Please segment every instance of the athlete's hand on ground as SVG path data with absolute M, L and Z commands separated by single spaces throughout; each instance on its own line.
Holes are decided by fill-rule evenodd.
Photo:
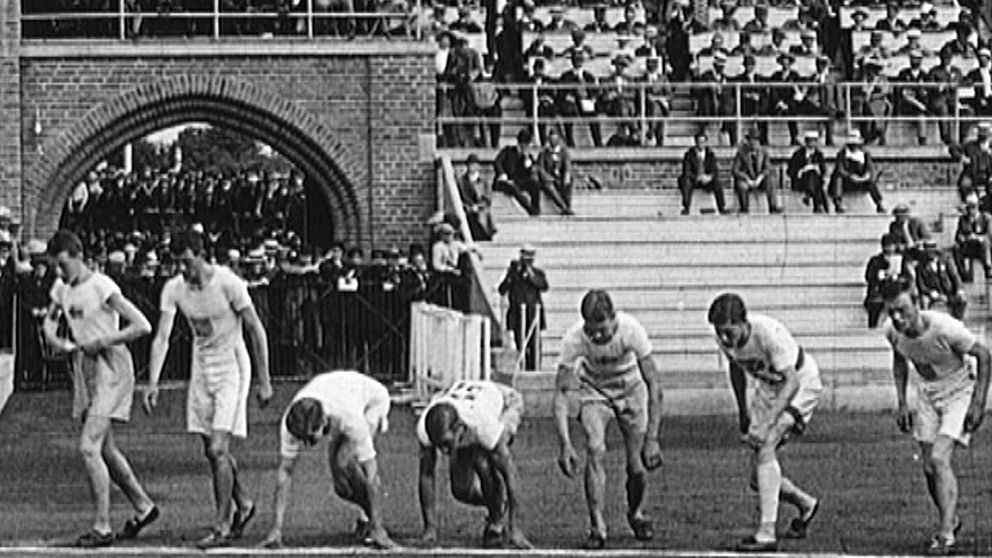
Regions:
M 533 549 L 534 547 L 532 543 L 527 539 L 523 532 L 515 527 L 508 528 L 507 537 L 507 541 L 514 549 L 525 550 Z
M 146 414 L 151 414 L 154 409 L 157 405 L 158 401 L 159 390 L 158 386 L 153 386 L 149 385 L 145 391 L 142 403 L 143 408 Z
M 259 543 L 259 547 L 270 549 L 274 549 L 281 548 L 283 544 L 281 530 L 277 529 L 272 529 L 263 541 Z
M 436 527 L 429 527 L 425 528 L 421 535 L 420 540 L 424 544 L 433 546 L 437 544 L 438 533 Z
M 649 439 L 644 443 L 641 454 L 641 458 L 644 465 L 649 471 L 653 471 L 662 465 L 662 456 L 659 442 L 655 439 Z
M 904 405 L 901 405 L 897 411 L 897 424 L 900 430 L 905 433 L 911 432 L 913 427 L 913 422 L 912 415 L 908 408 Z
M 964 421 L 964 431 L 968 433 L 972 433 L 976 431 L 982 423 L 984 416 L 984 404 L 979 404 L 974 402 L 970 405 Z
M 265 383 L 263 384 L 259 384 L 256 391 L 256 395 L 260 408 L 265 408 L 273 397 L 273 390 L 270 383 Z
M 558 464 L 564 475 L 569 478 L 573 478 L 577 473 L 579 466 L 579 460 L 577 455 L 571 445 L 562 447 L 558 460 Z

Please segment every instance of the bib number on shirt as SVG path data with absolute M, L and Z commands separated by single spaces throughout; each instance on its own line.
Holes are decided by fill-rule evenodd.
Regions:
M 457 382 L 448 391 L 447 396 L 453 399 L 469 401 L 474 401 L 478 393 L 482 390 L 482 386 L 463 382 Z

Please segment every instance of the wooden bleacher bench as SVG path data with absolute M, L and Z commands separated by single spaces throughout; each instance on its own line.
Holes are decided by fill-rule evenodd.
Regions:
M 956 38 L 955 31 L 946 31 L 927 32 L 921 33 L 920 45 L 922 48 L 933 53 L 937 53 L 944 44 Z M 891 50 L 899 49 L 903 47 L 908 43 L 904 32 L 897 37 L 890 32 L 883 32 L 883 46 Z M 870 39 L 871 31 L 852 31 L 852 46 L 855 52 L 860 48 L 870 43 Z
M 636 37 L 614 33 L 600 33 L 586 32 L 584 43 L 592 48 L 595 56 L 612 56 L 619 48 L 619 41 L 621 37 L 627 37 L 631 39 L 630 44 L 635 48 L 643 43 L 643 39 Z M 574 44 L 570 33 L 555 32 L 543 34 L 546 44 L 558 55 Z M 530 32 L 525 32 L 523 41 L 525 51 L 541 34 Z
M 909 60 L 906 54 L 885 59 L 885 67 L 883 71 L 886 76 L 894 77 L 903 69 L 909 67 Z M 756 56 L 758 74 L 767 76 L 779 68 L 775 55 Z M 815 59 L 811 57 L 797 56 L 793 68 L 802 75 L 806 76 L 811 75 L 815 70 Z M 731 56 L 727 58 L 726 74 L 732 76 L 739 74 L 743 69 L 742 56 Z M 965 73 L 977 66 L 977 60 L 973 58 L 955 57 L 952 63 Z M 699 71 L 703 72 L 712 68 L 712 57 L 700 57 L 698 61 Z M 923 59 L 923 67 L 926 71 L 939 64 L 939 57 L 932 56 Z
M 787 21 L 791 19 L 795 19 L 797 15 L 797 8 L 788 8 L 768 7 L 768 22 L 771 27 L 780 27 Z M 754 12 L 752 7 L 738 7 L 734 13 L 734 19 L 739 22 L 742 26 L 754 18 Z M 710 8 L 709 13 L 709 21 L 712 22 L 722 17 L 722 11 L 718 8 Z

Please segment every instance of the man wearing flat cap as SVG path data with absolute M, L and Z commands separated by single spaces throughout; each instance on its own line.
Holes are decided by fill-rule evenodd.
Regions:
M 917 117 L 918 144 L 924 145 L 927 140 L 927 124 L 924 118 L 928 113 L 928 95 L 931 90 L 923 85 L 929 81 L 929 77 L 922 67 L 923 53 L 919 50 L 914 50 L 909 53 L 910 66 L 900 71 L 896 79 L 901 85 L 896 90 L 896 114 L 900 116 L 912 116 Z M 915 87 L 907 84 L 920 84 Z M 913 33 L 912 29 L 908 34 Z
M 877 178 L 871 156 L 863 148 L 863 141 L 860 133 L 856 130 L 852 130 L 847 139 L 846 144 L 837 154 L 834 168 L 830 181 L 829 193 L 834 203 L 836 213 L 844 213 L 842 198 L 844 193 L 853 190 L 867 191 L 875 204 L 877 213 L 885 213 L 882 203 L 882 196 L 877 186 Z
M 508 296 L 509 301 L 506 316 L 506 326 L 513 331 L 517 348 L 525 355 L 523 369 L 528 370 L 538 370 L 540 365 L 540 356 L 539 352 L 541 331 L 546 328 L 545 313 L 541 293 L 547 291 L 549 287 L 544 271 L 535 266 L 536 248 L 529 243 L 521 247 L 519 259 L 511 262 L 504 278 L 498 287 L 499 294 Z M 530 340 L 524 348 L 524 342 L 530 332 Z
M 894 219 L 889 225 L 889 231 L 895 238 L 898 251 L 914 261 L 920 261 L 923 242 L 931 238 L 930 232 L 926 224 L 920 219 L 911 215 L 910 208 L 905 204 L 898 204 L 892 211 Z
M 935 305 L 942 304 L 946 305 L 948 312 L 957 319 L 963 319 L 967 303 L 958 271 L 952 257 L 939 248 L 936 240 L 928 239 L 922 242 L 921 256 L 916 266 L 916 279 L 917 287 L 920 297 L 920 305 L 922 309 L 929 309 Z
M 750 212 L 750 192 L 764 191 L 767 199 L 770 214 L 782 213 L 782 209 L 777 204 L 777 192 L 776 175 L 767 152 L 760 143 L 758 129 L 751 129 L 744 132 L 744 140 L 738 148 L 733 161 L 731 172 L 738 203 L 738 209 L 739 213 L 745 214 Z
M 992 217 L 980 208 L 978 194 L 972 193 L 966 197 L 964 210 L 959 218 L 955 236 L 955 242 L 954 255 L 960 275 L 965 282 L 971 282 L 973 277 L 972 260 L 978 260 L 983 268 L 985 279 L 992 279 L 992 252 L 990 248 L 992 225 Z
M 826 168 L 824 155 L 817 145 L 819 137 L 817 131 L 806 131 L 803 137 L 804 145 L 796 149 L 792 155 L 788 164 L 787 173 L 791 181 L 792 190 L 803 192 L 803 203 L 808 206 L 811 199 L 813 201 L 813 213 L 828 213 L 825 186 Z

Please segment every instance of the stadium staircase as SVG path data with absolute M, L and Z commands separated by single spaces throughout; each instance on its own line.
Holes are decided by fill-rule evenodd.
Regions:
M 820 364 L 826 389 L 824 406 L 836 409 L 882 409 L 892 405 L 891 356 L 880 330 L 868 330 L 862 302 L 864 294 L 863 272 L 868 258 L 879 251 L 878 240 L 892 217 L 876 214 L 868 196 L 849 197 L 846 215 L 813 215 L 794 193 L 781 193 L 787 213 L 767 216 L 764 200 L 756 200 L 759 215 L 698 215 L 699 208 L 712 208 L 712 197 L 696 192 L 693 216 L 679 216 L 678 193 L 670 189 L 651 191 L 579 191 L 573 202 L 576 217 L 545 216 L 529 218 L 506 196 L 496 195 L 493 209 L 500 231 L 493 242 L 479 244 L 483 255 L 482 285 L 495 290 L 509 261 L 517 257 L 520 244 L 531 243 L 537 247 L 537 265 L 545 270 L 552 289 L 545 295 L 548 325 L 543 335 L 543 356 L 539 371 L 518 373 L 516 383 L 526 396 L 531 414 L 549 416 L 554 371 L 562 335 L 579 317 L 579 300 L 589 288 L 605 288 L 612 294 L 617 307 L 636 316 L 647 328 L 654 347 L 654 358 L 663 377 L 667 414 L 705 414 L 731 412 L 734 408 L 726 372 L 706 320 L 707 305 L 722 291 L 738 291 L 753 311 L 771 314 L 785 323 Z M 952 245 L 958 199 L 952 187 L 926 187 L 885 191 L 888 208 L 904 202 L 939 231 L 934 234 L 943 246 Z M 975 283 L 967 284 L 969 323 L 982 331 L 990 309 L 984 283 L 977 272 Z

